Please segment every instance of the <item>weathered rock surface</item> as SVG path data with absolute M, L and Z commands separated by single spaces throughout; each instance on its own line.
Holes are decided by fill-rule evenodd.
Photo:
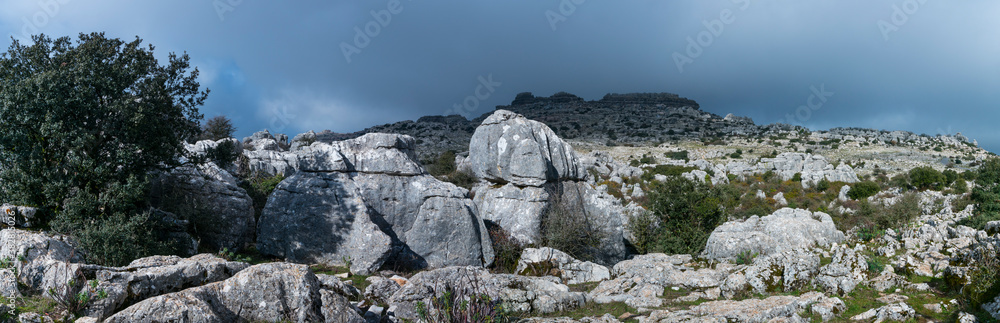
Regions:
M 389 299 L 389 311 L 394 312 L 397 318 L 407 320 L 417 320 L 416 306 L 419 301 L 429 305 L 432 297 L 440 296 L 447 290 L 451 290 L 458 295 L 489 295 L 493 300 L 505 303 L 508 310 L 525 313 L 529 312 L 548 313 L 578 308 L 586 302 L 586 293 L 572 292 L 555 277 L 528 277 L 505 274 L 492 275 L 485 269 L 473 267 L 449 267 L 419 273 L 411 278 L 407 284 Z
M 871 309 L 865 312 L 850 318 L 855 321 L 869 321 L 874 319 L 874 322 L 881 322 L 888 321 L 901 322 L 913 318 L 915 314 L 915 310 L 907 304 L 901 302 L 888 305 L 875 309 Z
M 818 292 L 809 292 L 797 297 L 793 296 L 774 296 L 764 299 L 750 299 L 742 301 L 731 301 L 727 300 L 707 302 L 689 309 L 672 312 L 668 311 L 654 311 L 645 319 L 640 322 L 660 323 L 675 322 L 768 322 L 774 319 L 791 318 L 793 322 L 807 322 L 798 315 L 815 308 L 823 312 L 838 313 L 846 310 L 843 302 L 836 298 L 829 298 Z
M 25 206 L 17 206 L 9 204 L 3 204 L 0 208 L 0 224 L 17 227 L 28 228 L 38 225 L 37 221 L 41 220 L 36 218 L 37 208 Z
M 552 275 L 561 278 L 568 284 L 577 284 L 591 282 L 599 282 L 605 280 L 610 279 L 610 270 L 606 267 L 590 262 L 580 261 L 561 251 L 546 247 L 541 248 L 527 248 L 522 253 L 515 272 L 521 275 L 539 276 Z
M 572 147 L 560 138 L 547 126 L 542 123 L 527 119 L 521 115 L 505 110 L 498 110 L 484 120 L 473 135 L 469 147 L 469 157 L 465 163 L 478 178 L 500 183 L 512 183 L 519 186 L 541 186 L 548 182 L 585 179 L 586 173 L 581 167 L 576 154 Z
M 763 294 L 774 292 L 784 292 L 793 291 L 808 286 L 819 267 L 820 259 L 817 255 L 796 250 L 754 258 L 752 265 L 740 269 L 727 277 L 721 287 L 722 294 L 729 299 L 738 295 Z
M 103 290 L 108 297 L 95 299 L 82 311 L 85 315 L 101 319 L 111 315 L 116 311 L 145 299 L 169 293 L 180 291 L 193 286 L 199 286 L 227 279 L 249 266 L 248 264 L 228 261 L 209 254 L 202 254 L 189 258 L 182 258 L 175 256 L 156 256 L 138 259 L 123 268 L 108 268 L 96 271 L 97 286 L 94 292 Z
M 867 257 L 861 254 L 857 251 L 843 246 L 837 246 L 831 249 L 832 254 L 833 252 L 832 263 L 822 266 L 814 280 L 814 284 L 829 293 L 842 295 L 846 295 L 852 292 L 858 285 L 867 279 L 867 269 L 868 271 Z
M 727 222 L 716 228 L 709 237 L 703 256 L 710 259 L 730 259 L 746 251 L 767 255 L 793 250 L 800 250 L 844 241 L 844 234 L 837 229 L 830 216 L 821 212 L 810 212 L 806 210 L 785 208 L 765 217 L 752 216 L 744 221 L 733 221 Z
M 647 308 L 661 306 L 663 301 L 660 297 L 666 288 L 679 287 L 691 290 L 706 290 L 717 289 L 733 268 L 727 264 L 720 264 L 713 268 L 696 268 L 691 256 L 687 255 L 646 254 L 637 256 L 632 259 L 620 262 L 613 267 L 612 272 L 613 279 L 601 282 L 589 295 L 598 303 L 624 302 L 630 306 Z M 719 295 L 717 291 L 713 293 Z
M 269 198 L 269 202 L 262 213 L 258 230 L 257 248 L 262 253 L 282 257 L 292 262 L 318 263 L 332 265 L 344 265 L 350 260 L 351 271 L 360 274 L 367 274 L 378 270 L 393 253 L 392 238 L 381 230 L 366 204 L 358 187 L 348 174 L 338 173 L 297 173 L 279 184 Z
M 45 293 L 51 289 L 62 296 L 73 297 L 82 285 L 84 254 L 76 249 L 70 237 L 59 235 L 50 235 L 15 229 L 0 230 L 0 259 L 8 259 L 12 261 L 19 283 L 26 286 L 27 290 L 20 291 L 21 294 L 38 294 Z M 67 285 L 71 281 L 76 281 L 75 285 Z
M 802 153 L 783 153 L 774 158 L 763 158 L 759 167 L 761 172 L 772 170 L 784 180 L 789 180 L 793 178 L 796 173 L 801 175 L 803 187 L 809 187 L 814 186 L 820 181 L 825 179 L 831 182 L 838 182 L 855 183 L 859 181 L 858 177 L 854 171 L 849 165 L 843 164 L 835 167 L 826 160 L 824 156 Z
M 278 321 L 309 322 L 365 322 L 345 298 L 331 291 L 322 289 L 317 277 L 309 271 L 306 266 L 283 263 L 271 263 L 250 267 L 226 280 L 144 300 L 108 318 L 105 322 L 165 322 L 169 321 L 188 322 Z
M 352 273 L 372 273 L 390 260 L 401 266 L 415 269 L 462 265 L 486 266 L 492 262 L 493 255 L 485 225 L 475 211 L 475 205 L 467 197 L 467 191 L 429 176 L 416 160 L 412 149 L 414 142 L 411 137 L 385 134 L 369 134 L 355 139 L 331 143 L 315 142 L 299 149 L 299 172 L 284 180 L 272 194 L 262 214 L 258 231 L 258 249 L 263 253 L 284 257 L 290 261 L 342 265 L 350 262 Z
M 180 167 L 159 176 L 152 183 L 151 194 L 153 206 L 176 215 L 191 224 L 201 247 L 211 250 L 220 250 L 224 248 L 237 251 L 247 247 L 254 242 L 256 223 L 253 201 L 243 188 L 238 187 L 238 180 L 225 170 L 211 162 L 196 167 L 190 166 Z

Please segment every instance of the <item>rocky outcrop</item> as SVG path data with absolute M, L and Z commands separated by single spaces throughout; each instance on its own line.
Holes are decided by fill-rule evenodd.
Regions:
M 727 277 L 721 287 L 722 295 L 730 299 L 740 295 L 763 294 L 794 291 L 809 285 L 820 264 L 820 259 L 817 255 L 799 250 L 791 250 L 785 252 L 758 257 L 753 259 L 753 263 L 736 271 Z
M 526 119 L 522 116 L 509 111 L 498 110 L 483 121 L 472 137 L 469 147 L 469 155 L 465 165 L 479 178 L 497 183 L 509 183 L 521 186 L 541 186 L 546 183 L 568 180 L 583 180 L 586 172 L 581 168 L 575 151 L 544 124 Z
M 875 309 L 871 309 L 865 312 L 850 318 L 855 321 L 870 321 L 874 318 L 874 322 L 882 322 L 886 321 L 901 322 L 909 320 L 915 316 L 915 310 L 904 302 L 891 304 Z
M 769 170 L 773 171 L 784 180 L 790 180 L 797 174 L 801 175 L 803 187 L 807 188 L 815 185 L 820 181 L 825 179 L 831 182 L 857 183 L 859 180 L 853 169 L 849 165 L 843 164 L 836 167 L 828 162 L 824 156 L 802 153 L 783 153 L 774 158 L 765 158 L 761 160 L 760 171 L 765 172 Z
M 94 291 L 103 291 L 106 298 L 95 297 L 82 312 L 87 316 L 102 319 L 127 306 L 152 297 L 180 291 L 193 286 L 199 286 L 227 279 L 250 265 L 243 263 L 227 261 L 209 254 L 201 254 L 190 258 L 182 258 L 175 256 L 155 256 L 136 260 L 123 268 L 107 268 L 98 270 L 95 278 L 97 285 Z
M 541 243 L 543 222 L 546 216 L 574 217 L 570 221 L 581 224 L 581 229 L 590 231 L 601 240 L 591 253 L 598 263 L 609 265 L 624 259 L 627 253 L 623 238 L 625 213 L 620 201 L 582 181 L 587 176 L 583 166 L 572 147 L 559 138 L 545 125 L 509 111 L 499 110 L 484 120 L 482 125 L 477 129 L 470 144 L 470 153 L 461 166 L 468 169 L 485 182 L 474 187 L 474 201 L 482 217 L 501 226 L 523 244 Z
M 271 263 L 250 267 L 226 280 L 144 300 L 108 318 L 105 322 L 158 322 L 177 321 L 194 322 L 279 321 L 308 322 L 365 322 L 356 309 L 342 296 L 322 288 L 316 276 L 310 272 L 306 266 L 283 263 Z
M 396 318 L 414 321 L 418 318 L 416 310 L 418 303 L 431 304 L 432 297 L 439 297 L 449 290 L 460 298 L 487 295 L 495 302 L 502 302 L 507 310 L 523 313 L 550 313 L 578 308 L 586 302 L 586 293 L 572 292 L 555 277 L 528 277 L 505 274 L 492 275 L 485 269 L 473 267 L 449 267 L 446 268 L 422 272 L 412 277 L 406 285 L 392 296 L 389 301 L 389 311 L 395 313 Z
M 270 198 L 262 214 L 258 231 L 258 248 L 262 253 L 283 257 L 294 262 L 313 262 L 331 265 L 350 265 L 354 273 L 371 273 L 390 260 L 406 269 L 437 268 L 452 265 L 484 266 L 491 264 L 493 256 L 488 234 L 465 190 L 427 175 L 413 154 L 413 137 L 385 134 L 369 134 L 355 139 L 331 143 L 316 142 L 298 149 L 299 171 L 281 183 Z
M 606 267 L 590 262 L 585 262 L 574 259 L 569 255 L 561 251 L 546 247 L 541 248 L 526 248 L 522 253 L 515 272 L 521 275 L 538 276 L 550 275 L 561 278 L 568 284 L 578 284 L 592 282 L 599 282 L 605 280 L 610 279 L 610 270 Z
M 9 226 L 25 228 L 30 228 L 36 226 L 41 219 L 37 218 L 41 215 L 38 212 L 37 208 L 25 206 L 17 206 L 9 204 L 3 204 L 0 208 L 0 224 Z
M 817 246 L 823 246 L 843 241 L 845 237 L 843 233 L 838 230 L 828 214 L 798 209 L 784 208 L 770 215 L 762 217 L 752 216 L 744 221 L 730 221 L 716 228 L 709 237 L 703 256 L 709 259 L 730 259 L 744 252 L 752 252 L 767 255 L 793 250 L 807 249 Z
M 151 201 L 154 207 L 172 213 L 182 220 L 187 221 L 192 228 L 201 247 L 211 250 L 220 250 L 224 248 L 231 250 L 242 250 L 254 242 L 256 223 L 253 201 L 243 188 L 238 187 L 238 180 L 229 173 L 212 162 L 197 166 L 183 166 L 162 174 L 153 180 L 151 187 Z

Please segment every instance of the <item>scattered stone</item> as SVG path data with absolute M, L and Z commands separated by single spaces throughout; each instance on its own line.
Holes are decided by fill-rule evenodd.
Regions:
M 915 310 L 907 304 L 901 302 L 888 305 L 875 309 L 871 309 L 865 312 L 850 318 L 855 321 L 869 321 L 873 320 L 877 323 L 885 321 L 905 321 L 915 316 Z
M 561 251 L 546 247 L 541 248 L 530 248 L 524 249 L 515 272 L 520 275 L 533 276 L 541 276 L 550 275 L 561 278 L 568 284 L 577 284 L 591 282 L 598 282 L 610 279 L 610 270 L 606 267 L 590 262 L 582 262 Z

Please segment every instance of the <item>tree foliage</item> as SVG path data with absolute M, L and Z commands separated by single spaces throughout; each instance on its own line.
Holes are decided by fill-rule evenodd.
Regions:
M 199 89 L 197 68 L 189 72 L 189 56 L 170 54 L 167 65 L 160 65 L 153 53 L 154 46 L 143 46 L 140 38 L 130 42 L 105 37 L 103 33 L 80 34 L 75 44 L 69 37 L 53 39 L 43 35 L 33 37 L 34 44 L 26 45 L 15 40 L 7 52 L 0 55 L 0 146 L 0 197 L 9 202 L 37 206 L 57 218 L 53 228 L 76 235 L 110 220 L 109 225 L 122 225 L 127 222 L 129 230 L 148 230 L 147 221 L 124 221 L 147 210 L 145 190 L 151 171 L 168 169 L 179 164 L 177 156 L 183 152 L 183 142 L 197 134 L 201 115 L 197 112 L 209 93 Z
M 633 219 L 630 229 L 636 237 L 636 248 L 641 253 L 661 252 L 671 254 L 697 254 L 703 250 L 710 234 L 719 225 L 725 221 L 726 217 L 720 197 L 726 195 L 707 184 L 688 180 L 678 176 L 671 176 L 664 182 L 654 182 L 648 194 L 647 213 Z
M 912 185 L 918 189 L 923 190 L 931 189 L 936 190 L 942 190 L 948 183 L 948 179 L 945 174 L 930 167 L 918 167 L 913 169 L 909 173 L 909 177 Z
M 206 121 L 202 127 L 201 132 L 200 140 L 211 140 L 215 141 L 232 137 L 236 130 L 230 119 L 222 115 L 218 115 Z
M 971 197 L 976 206 L 974 216 L 965 219 L 959 222 L 960 224 L 983 230 L 987 222 L 1000 220 L 1000 159 L 994 158 L 986 161 L 979 168 L 975 181 L 976 185 L 972 192 Z

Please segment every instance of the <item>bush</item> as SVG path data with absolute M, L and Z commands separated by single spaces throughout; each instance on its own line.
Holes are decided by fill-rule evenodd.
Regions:
M 637 216 L 630 229 L 637 238 L 636 249 L 642 253 L 660 252 L 670 254 L 696 254 L 702 251 L 711 232 L 726 219 L 717 192 L 706 184 L 687 180 L 673 175 L 664 183 L 654 182 L 651 186 L 646 205 L 647 213 Z
M 33 37 L 34 44 L 27 46 L 14 41 L 5 55 L 0 55 L 0 128 L 4 129 L 0 134 L 0 195 L 12 203 L 37 206 L 51 217 L 43 223 L 63 233 L 74 235 L 90 253 L 89 261 L 101 264 L 124 264 L 137 257 L 166 253 L 169 247 L 157 228 L 163 224 L 150 213 L 147 198 L 149 173 L 179 166 L 178 156 L 184 153 L 183 142 L 196 136 L 201 116 L 197 109 L 207 97 L 207 92 L 199 92 L 198 69 L 188 72 L 189 57 L 170 54 L 168 66 L 160 66 L 152 51 L 152 45 L 144 49 L 141 38 L 131 42 L 106 38 L 103 33 L 80 34 L 75 45 L 68 36 L 54 40 L 43 35 Z
M 485 221 L 495 255 L 494 262 L 491 267 L 495 272 L 511 274 L 515 273 L 517 266 L 522 254 L 524 247 L 505 230 L 499 225 L 491 221 Z
M 583 210 L 574 202 L 564 203 L 563 198 L 556 198 L 551 203 L 541 222 L 541 231 L 543 238 L 542 245 L 562 251 L 577 259 L 588 261 L 594 260 L 598 249 L 603 238 L 586 217 Z
M 442 176 L 450 174 L 456 171 L 456 166 L 455 161 L 456 155 L 454 151 L 449 150 L 442 153 L 439 156 L 434 162 L 434 163 L 428 166 L 427 169 L 428 173 L 434 176 Z
M 877 194 L 881 190 L 880 186 L 876 183 L 871 181 L 863 181 L 865 182 L 856 183 L 848 192 L 848 197 L 855 200 L 859 200 L 866 199 Z
M 1000 260 L 995 252 L 988 252 L 975 261 L 972 265 L 968 274 L 969 280 L 961 290 L 961 300 L 965 308 L 970 311 L 977 311 L 981 309 L 981 305 L 991 301 L 1000 294 Z
M 220 167 L 224 169 L 227 169 L 236 162 L 240 155 L 236 150 L 236 143 L 232 140 L 226 140 L 221 142 L 215 147 L 207 149 L 205 158 L 213 162 Z
M 992 158 L 983 163 L 975 176 L 976 186 L 972 191 L 971 198 L 976 205 L 974 216 L 961 220 L 959 224 L 975 228 L 978 230 L 983 230 L 987 222 L 1000 220 L 1000 159 Z
M 679 175 L 698 169 L 694 167 L 690 167 L 671 165 L 658 165 L 651 168 L 645 168 L 645 172 L 641 177 L 642 180 L 649 182 L 655 180 L 655 175 L 674 176 L 681 176 Z
M 244 177 L 238 185 L 245 190 L 251 198 L 255 212 L 255 219 L 259 220 L 262 211 L 266 204 L 268 198 L 275 189 L 277 185 L 285 179 L 284 174 L 269 175 L 262 173 L 257 173 Z
M 920 167 L 912 169 L 909 173 L 910 184 L 918 189 L 923 190 L 933 189 L 934 190 L 942 190 L 947 183 L 947 177 L 940 172 L 930 167 Z
M 796 173 L 792 176 L 794 177 L 790 180 L 793 182 L 801 182 L 802 180 L 802 174 L 800 173 Z
M 429 306 L 420 300 L 416 306 L 416 313 L 422 321 L 430 323 L 501 323 L 513 321 L 502 305 L 501 300 L 495 300 L 486 293 L 475 290 L 456 289 L 449 284 L 445 286 L 442 295 L 432 297 Z
M 452 183 L 457 186 L 465 188 L 471 190 L 472 187 L 478 180 L 472 172 L 472 171 L 466 168 L 463 168 L 441 178 L 443 181 Z
M 820 180 L 817 184 L 815 188 L 815 190 L 819 192 L 823 192 L 827 191 L 830 187 L 830 182 L 826 179 L 825 178 Z
M 685 162 L 689 161 L 689 152 L 686 150 L 682 151 L 676 152 L 666 152 L 664 153 L 665 157 L 672 159 L 679 160 L 684 160 Z

